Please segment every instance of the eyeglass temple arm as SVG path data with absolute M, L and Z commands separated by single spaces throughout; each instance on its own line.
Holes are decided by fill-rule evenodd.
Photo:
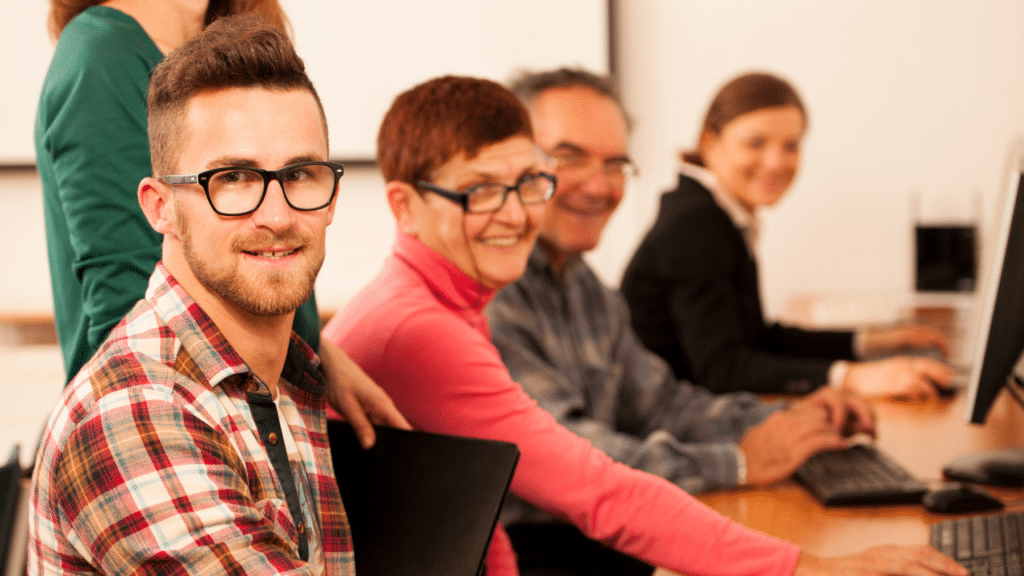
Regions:
M 198 175 L 195 174 L 191 175 L 168 175 L 160 177 L 159 179 L 167 184 L 177 185 L 182 184 L 189 184 L 198 183 Z

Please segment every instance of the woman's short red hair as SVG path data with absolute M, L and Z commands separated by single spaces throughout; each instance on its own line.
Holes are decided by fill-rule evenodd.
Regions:
M 399 181 L 415 185 L 419 180 L 429 180 L 433 171 L 461 153 L 468 158 L 474 158 L 483 147 L 520 135 L 533 139 L 528 111 L 514 94 L 500 84 L 489 80 L 469 77 L 443 76 L 420 84 L 397 96 L 384 118 L 378 135 L 377 150 L 378 164 L 386 181 Z

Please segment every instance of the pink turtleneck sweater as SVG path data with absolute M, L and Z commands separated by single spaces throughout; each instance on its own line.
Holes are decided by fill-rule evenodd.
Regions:
M 398 232 L 393 251 L 379 274 L 326 325 L 322 336 L 345 350 L 391 397 L 413 426 L 430 432 L 507 441 L 517 444 L 522 452 L 510 490 L 519 497 L 577 526 L 587 536 L 651 564 L 696 576 L 791 576 L 800 552 L 796 546 L 750 530 L 722 517 L 670 482 L 616 462 L 560 425 L 513 381 L 492 344 L 483 309 L 494 294 L 415 238 Z M 516 575 L 515 557 L 504 531 L 499 527 L 487 556 L 488 576 Z

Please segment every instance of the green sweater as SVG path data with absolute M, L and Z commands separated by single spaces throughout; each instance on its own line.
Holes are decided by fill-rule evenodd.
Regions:
M 136 200 L 139 180 L 151 175 L 145 104 L 150 72 L 164 56 L 137 22 L 126 14 L 108 7 L 92 6 L 73 19 L 61 34 L 42 90 L 35 130 L 37 162 L 43 189 L 45 228 L 56 324 L 68 381 L 75 375 L 135 302 L 143 298 L 149 278 L 161 254 L 162 237 L 151 228 Z M 294 328 L 299 335 L 316 349 L 319 342 L 319 323 L 314 296 L 296 312 Z

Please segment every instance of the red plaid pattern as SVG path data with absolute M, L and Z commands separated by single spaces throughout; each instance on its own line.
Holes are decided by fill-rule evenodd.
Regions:
M 66 389 L 47 426 L 37 459 L 32 485 L 29 560 L 30 573 L 183 574 L 312 574 L 313 570 L 299 559 L 296 527 L 248 406 L 247 394 L 269 389 L 253 374 L 205 314 L 159 263 L 143 300 L 135 306 Z M 324 385 L 316 355 L 293 333 L 284 375 L 279 383 L 281 411 L 298 445 L 321 521 L 326 574 L 355 575 L 348 525 L 334 476 L 326 433 Z

